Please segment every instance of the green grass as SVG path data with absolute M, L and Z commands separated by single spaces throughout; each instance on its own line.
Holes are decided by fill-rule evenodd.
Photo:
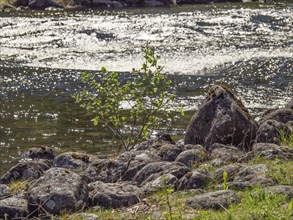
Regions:
M 12 194 L 16 194 L 26 190 L 28 188 L 29 182 L 28 180 L 16 180 L 12 181 L 12 182 L 8 184 L 8 191 Z
M 280 132 L 280 145 L 283 146 L 288 146 L 288 147 L 293 149 L 293 134 L 291 131 L 289 134 L 284 131 L 280 131 L 279 134 Z
M 238 204 L 234 204 L 230 207 L 219 211 L 211 210 L 196 210 L 189 207 L 185 204 L 186 199 L 196 195 L 192 192 L 187 191 L 179 192 L 175 192 L 167 196 L 166 192 L 163 190 L 146 197 L 150 207 L 143 210 L 133 208 L 119 209 L 103 209 L 88 211 L 88 213 L 94 213 L 98 215 L 100 219 L 116 220 L 121 219 L 153 220 L 157 219 L 174 220 L 188 219 L 199 220 L 228 220 L 226 219 L 235 220 L 248 220 L 246 219 L 255 220 L 263 219 L 272 220 L 286 220 L 293 219 L 293 200 L 289 201 L 283 195 L 269 194 L 257 187 L 250 190 L 239 192 L 237 192 L 241 202 Z M 75 220 L 74 216 L 65 215 L 61 220 Z M 166 201 L 167 197 L 169 197 L 169 201 L 172 208 L 172 215 L 170 215 L 170 211 Z

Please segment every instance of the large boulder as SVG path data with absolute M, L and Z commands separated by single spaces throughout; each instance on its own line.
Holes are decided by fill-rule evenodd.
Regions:
M 37 180 L 31 182 L 27 194 L 29 212 L 36 215 L 41 214 L 54 214 L 58 215 L 64 212 L 73 212 L 82 210 L 86 205 L 88 201 L 88 188 L 81 177 L 77 174 L 67 169 L 61 168 L 51 168 L 45 172 L 43 176 Z
M 246 148 L 251 146 L 255 138 L 258 126 L 240 100 L 236 98 L 228 87 L 221 85 L 213 85 L 210 89 L 205 99 L 203 104 L 193 116 L 188 127 L 187 128 L 185 138 L 184 140 L 185 144 L 203 144 L 207 150 L 213 143 L 229 144 L 241 148 Z
M 41 176 L 42 176 L 44 172 L 50 168 L 50 165 L 44 161 L 24 161 L 19 163 L 14 166 L 6 173 L 0 178 L 0 183 L 8 184 L 9 183 L 15 180 L 30 180 L 37 179 Z
M 106 208 L 116 208 L 127 207 L 135 204 L 139 202 L 140 201 L 140 197 L 139 188 L 133 185 L 129 184 L 125 182 L 115 183 L 106 183 L 99 181 L 95 181 L 97 182 L 90 183 L 89 185 L 90 195 L 89 193 L 91 207 L 92 206 L 96 206 L 97 205 Z

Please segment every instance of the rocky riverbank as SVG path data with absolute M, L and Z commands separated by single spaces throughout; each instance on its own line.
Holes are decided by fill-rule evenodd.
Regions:
M 193 210 L 210 209 L 218 210 L 227 209 L 233 204 L 241 203 L 238 192 L 258 186 L 267 193 L 284 195 L 284 203 L 287 207 L 293 196 L 292 175 L 293 169 L 293 151 L 292 144 L 285 141 L 286 137 L 292 136 L 293 114 L 293 103 L 289 103 L 285 108 L 265 112 L 258 123 L 254 120 L 240 100 L 225 86 L 213 85 L 209 91 L 202 105 L 192 118 L 186 132 L 184 141 L 175 142 L 170 135 L 165 134 L 151 140 L 140 143 L 130 151 L 125 152 L 114 158 L 100 158 L 96 156 L 77 152 L 69 152 L 57 155 L 55 151 L 48 146 L 34 147 L 23 153 L 21 161 L 0 178 L 0 217 L 9 219 L 16 218 L 48 217 L 54 215 L 77 212 L 85 217 L 79 219 L 100 219 L 97 214 L 85 214 L 86 210 L 96 207 L 107 209 L 113 209 L 128 208 L 132 210 L 146 203 L 144 199 L 149 195 L 167 186 L 178 192 L 186 192 L 185 205 Z M 270 161 L 274 164 L 285 164 L 286 168 L 281 173 L 281 178 L 273 168 L 265 161 Z M 17 182 L 24 182 L 28 183 L 21 190 L 13 191 L 11 186 Z M 196 216 L 185 217 L 184 219 L 192 218 Z M 205 169 L 212 166 L 214 169 Z M 196 195 L 192 194 L 196 190 Z
M 126 0 L 128 1 L 122 0 L 11 0 L 13 1 L 8 0 L 0 1 L 0 8 L 3 10 L 19 9 L 17 10 L 26 9 L 37 9 L 41 10 L 46 9 L 55 9 L 59 8 L 59 9 L 82 8 L 113 8 L 134 7 L 150 7 L 167 6 L 187 4 L 205 4 L 227 2 L 248 2 L 259 1 L 257 0 Z

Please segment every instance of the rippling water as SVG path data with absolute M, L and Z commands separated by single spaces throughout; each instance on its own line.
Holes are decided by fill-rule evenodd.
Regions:
M 111 11 L 68 11 L 42 12 L 38 11 L 16 12 L 0 12 L 0 150 L 1 172 L 20 158 L 18 153 L 33 145 L 44 144 L 53 145 L 62 151 L 70 149 L 91 152 L 109 153 L 116 150 L 110 147 L 111 136 L 92 126 L 86 113 L 77 106 L 69 96 L 79 88 L 79 75 L 84 70 L 96 72 L 104 65 L 108 69 L 127 73 L 134 67 L 139 67 L 142 59 L 141 49 L 148 40 L 162 57 L 161 62 L 176 84 L 178 96 L 174 106 L 180 103 L 191 113 L 198 106 L 209 86 L 215 82 L 225 82 L 235 91 L 254 116 L 258 116 L 265 109 L 283 106 L 293 95 L 293 4 L 288 2 L 280 4 L 225 4 L 186 6 L 166 8 L 127 9 Z M 184 122 L 174 126 L 181 138 L 189 117 Z

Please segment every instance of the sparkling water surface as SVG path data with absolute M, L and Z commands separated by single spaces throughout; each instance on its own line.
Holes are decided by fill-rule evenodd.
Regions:
M 172 132 L 178 139 L 182 138 L 190 117 L 200 104 L 209 86 L 216 82 L 228 84 L 256 118 L 265 110 L 284 106 L 293 95 L 293 4 L 289 1 L 276 4 L 245 3 L 241 4 L 219 4 L 171 7 L 167 8 L 138 8 L 111 10 L 0 12 L 0 173 L 2 173 L 19 159 L 20 153 L 32 146 L 46 144 L 57 148 L 60 152 L 68 150 L 78 150 L 98 154 L 105 154 L 117 152 L 118 148 L 112 147 L 112 136 L 103 129 L 93 127 L 86 112 L 79 107 L 69 95 L 81 89 L 79 77 L 82 71 L 97 72 L 103 65 L 108 69 L 129 74 L 133 67 L 139 68 L 143 60 L 142 48 L 148 41 L 162 57 L 160 61 L 174 82 L 178 95 L 172 106 L 182 105 L 187 112 L 183 121 L 174 124 Z

